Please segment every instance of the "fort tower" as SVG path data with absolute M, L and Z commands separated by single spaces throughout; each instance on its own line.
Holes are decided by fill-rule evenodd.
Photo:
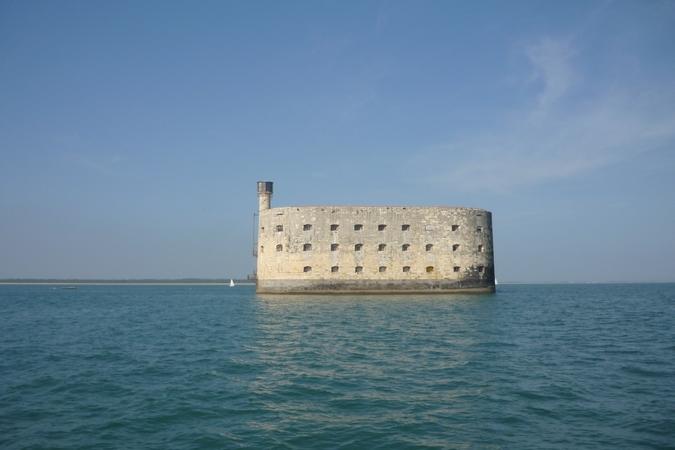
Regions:
M 257 188 L 259 204 L 259 212 L 271 208 L 271 199 L 273 192 L 273 182 L 261 181 L 257 181 Z

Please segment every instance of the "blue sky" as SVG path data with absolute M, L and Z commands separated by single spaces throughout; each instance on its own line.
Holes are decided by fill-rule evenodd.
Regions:
M 255 181 L 275 181 L 274 204 L 354 204 L 465 205 L 493 211 L 497 277 L 505 281 L 675 281 L 675 1 L 624 2 L 206 2 L 0 1 L 0 277 L 237 277 L 252 272 L 251 223 L 256 206 Z

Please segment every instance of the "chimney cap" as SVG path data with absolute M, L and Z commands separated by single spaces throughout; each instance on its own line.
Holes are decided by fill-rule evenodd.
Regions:
M 267 193 L 272 195 L 273 191 L 273 182 L 269 181 L 258 181 L 257 184 L 257 190 L 259 194 Z

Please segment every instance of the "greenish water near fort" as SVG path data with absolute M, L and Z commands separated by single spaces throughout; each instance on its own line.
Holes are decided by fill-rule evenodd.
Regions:
M 75 291 L 46 286 L 0 286 L 0 448 L 146 448 L 150 449 L 245 448 L 485 448 L 534 449 L 605 448 L 610 449 L 675 448 L 675 284 L 614 285 L 502 285 L 494 296 L 359 296 L 257 297 L 251 286 L 79 286 Z

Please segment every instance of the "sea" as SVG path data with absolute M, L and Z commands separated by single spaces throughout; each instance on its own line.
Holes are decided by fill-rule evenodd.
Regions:
M 675 284 L 567 284 L 545 285 L 503 284 L 491 295 L 301 296 L 259 296 L 252 286 L 182 286 L 78 285 L 76 290 L 50 285 L 0 285 L 0 449 L 670 449 L 675 448 Z

